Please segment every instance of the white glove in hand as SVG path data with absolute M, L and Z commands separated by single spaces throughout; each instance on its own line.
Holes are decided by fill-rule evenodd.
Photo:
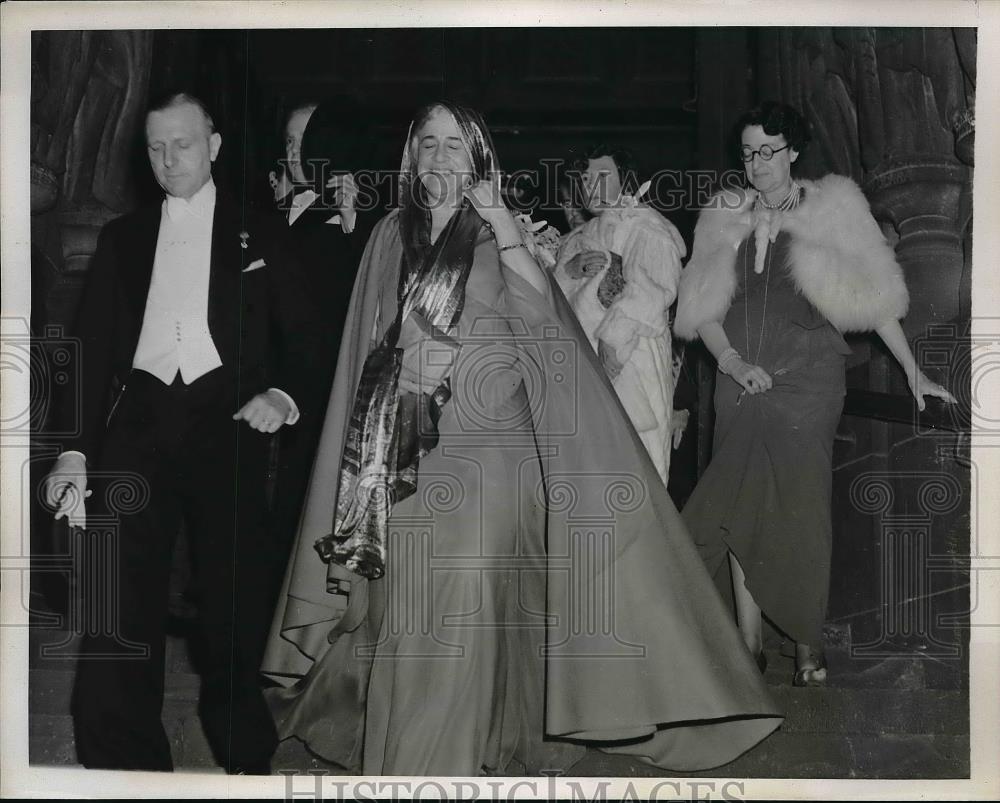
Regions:
M 85 501 L 92 493 L 87 487 L 86 463 L 84 457 L 77 453 L 65 453 L 59 457 L 45 480 L 45 499 L 47 504 L 56 510 L 55 517 L 56 521 L 66 515 L 70 526 L 86 527 L 86 516 Z

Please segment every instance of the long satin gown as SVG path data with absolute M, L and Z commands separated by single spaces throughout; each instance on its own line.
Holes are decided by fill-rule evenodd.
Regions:
M 386 575 L 368 583 L 368 612 L 361 627 L 326 641 L 334 617 L 324 611 L 324 569 L 311 549 L 312 540 L 329 531 L 344 416 L 353 393 L 352 381 L 338 375 L 282 607 L 276 616 L 265 672 L 287 685 L 270 693 L 280 737 L 296 736 L 327 760 L 366 775 L 474 775 L 484 772 L 532 773 L 569 767 L 583 755 L 585 741 L 678 770 L 718 766 L 735 758 L 777 728 L 780 718 L 650 460 L 559 291 L 552 285 L 560 318 L 534 289 L 500 266 L 496 245 L 484 230 L 478 241 L 457 336 L 463 346 L 451 374 L 453 394 L 439 422 L 440 442 L 420 463 L 417 492 L 392 508 Z M 365 351 L 395 316 L 400 244 L 393 216 L 375 232 L 360 273 L 345 338 L 361 348 L 360 356 L 341 351 L 342 371 L 356 376 Z

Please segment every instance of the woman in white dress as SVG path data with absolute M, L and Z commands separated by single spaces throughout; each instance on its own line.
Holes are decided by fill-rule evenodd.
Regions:
M 669 309 L 675 298 L 686 248 L 675 227 L 658 212 L 641 201 L 630 153 L 597 145 L 580 164 L 584 201 L 592 217 L 565 237 L 553 273 L 600 359 L 628 416 L 639 435 L 664 484 L 668 481 L 671 448 L 680 438 L 687 420 L 687 412 L 673 412 L 673 393 L 678 371 L 672 356 Z

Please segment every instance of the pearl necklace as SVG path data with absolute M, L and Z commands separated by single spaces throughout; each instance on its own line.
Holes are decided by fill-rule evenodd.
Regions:
M 753 357 L 751 365 L 758 365 L 764 339 L 771 259 L 772 254 L 769 242 L 765 247 L 766 251 L 766 273 L 764 279 L 763 301 L 756 353 Z M 750 319 L 749 296 L 750 292 L 748 262 L 747 256 L 749 247 L 744 250 L 743 259 L 744 282 L 743 286 L 744 298 L 745 335 L 746 353 L 749 361 L 751 352 L 750 331 Z M 740 405 L 746 392 L 745 387 L 738 395 L 736 404 Z
M 764 197 L 763 193 L 759 193 L 756 200 L 757 204 L 769 210 L 775 210 L 786 211 L 794 208 L 799 204 L 801 186 L 793 181 L 789 192 L 783 200 L 776 204 L 769 204 Z
M 762 194 L 758 192 L 753 208 L 755 239 L 757 245 L 754 269 L 755 273 L 760 274 L 764 272 L 764 259 L 768 249 L 768 244 L 774 242 L 781 228 L 783 213 L 795 209 L 798 205 L 802 196 L 801 186 L 793 181 L 792 186 L 787 196 L 779 204 L 773 205 L 767 203 Z

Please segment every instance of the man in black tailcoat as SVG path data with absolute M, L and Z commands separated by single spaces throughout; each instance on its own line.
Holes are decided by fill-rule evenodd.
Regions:
M 81 392 L 72 400 L 81 429 L 59 458 L 47 481 L 47 501 L 75 525 L 86 526 L 85 498 L 100 520 L 113 520 L 115 563 L 105 584 L 92 573 L 81 579 L 88 599 L 103 599 L 110 628 L 97 628 L 84 639 L 72 704 L 79 761 L 92 768 L 172 770 L 170 747 L 161 719 L 168 592 L 173 545 L 182 519 L 186 525 L 197 581 L 201 646 L 200 718 L 217 759 L 230 773 L 266 774 L 278 738 L 260 689 L 258 671 L 284 559 L 269 529 L 264 494 L 269 436 L 299 419 L 298 401 L 309 397 L 311 363 L 319 337 L 311 301 L 271 222 L 254 219 L 216 187 L 210 173 L 223 141 L 202 101 L 181 92 L 152 105 L 145 122 L 148 156 L 156 179 L 167 195 L 162 202 L 110 222 L 101 233 L 79 314 Z M 117 491 L 123 483 L 132 485 L 125 505 Z

